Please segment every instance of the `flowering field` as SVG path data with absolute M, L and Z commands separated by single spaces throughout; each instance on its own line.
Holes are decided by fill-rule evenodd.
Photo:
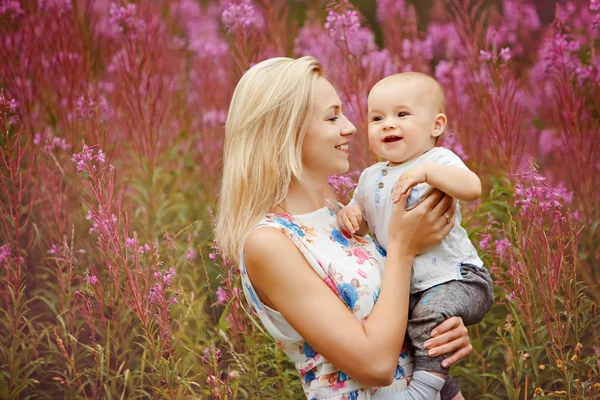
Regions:
M 349 2 L 261 0 L 143 0 L 133 3 L 98 0 L 0 0 L 0 399 L 139 399 L 143 398 L 302 399 L 299 376 L 281 351 L 268 337 L 239 296 L 237 272 L 212 240 L 212 221 L 219 178 L 224 123 L 232 91 L 241 74 L 254 63 L 273 56 L 313 55 L 323 62 L 344 103 L 346 113 L 359 129 L 351 144 L 353 172 L 331 180 L 341 201 L 346 201 L 361 169 L 375 160 L 366 148 L 366 94 L 379 78 L 398 71 L 413 70 L 433 74 L 445 89 L 449 124 L 442 143 L 459 154 L 482 179 L 485 190 L 480 203 L 463 205 L 463 222 L 496 281 L 496 304 L 481 324 L 470 329 L 474 353 L 451 369 L 466 398 L 509 399 L 547 398 L 596 399 L 600 396 L 600 323 L 596 306 L 600 300 L 600 184 L 600 1 L 560 1 L 551 22 L 541 22 L 533 2 L 512 0 L 485 2 L 462 0 L 435 1 L 425 25 L 411 4 L 400 0 L 378 0 L 376 14 L 369 23 Z

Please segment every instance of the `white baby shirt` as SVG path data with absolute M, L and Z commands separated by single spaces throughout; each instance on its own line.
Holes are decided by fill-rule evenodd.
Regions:
M 423 162 L 431 162 L 437 164 L 467 168 L 460 158 L 451 151 L 442 147 L 436 147 L 412 160 L 397 166 L 388 167 L 388 162 L 379 162 L 365 169 L 362 173 L 350 204 L 358 206 L 367 222 L 371 231 L 380 245 L 387 250 L 389 239 L 389 232 L 388 228 L 392 207 L 392 194 L 396 183 L 403 173 L 409 169 Z M 416 293 L 445 282 L 462 279 L 460 267 L 463 263 L 472 264 L 478 267 L 482 267 L 483 263 L 469 239 L 466 230 L 460 226 L 461 218 L 460 212 L 457 206 L 455 226 L 442 242 L 425 253 L 415 257 L 411 280 L 411 293 Z M 430 186 L 427 184 L 419 184 L 414 187 L 408 201 L 409 205 L 416 202 L 421 194 L 425 193 Z

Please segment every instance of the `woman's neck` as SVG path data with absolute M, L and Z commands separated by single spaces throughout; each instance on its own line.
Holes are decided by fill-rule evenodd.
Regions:
M 324 206 L 325 192 L 327 185 L 327 177 L 320 174 L 312 174 L 305 169 L 303 172 L 303 180 L 299 181 L 293 178 L 288 190 L 288 194 L 282 205 L 289 212 L 293 214 L 303 214 L 312 212 Z

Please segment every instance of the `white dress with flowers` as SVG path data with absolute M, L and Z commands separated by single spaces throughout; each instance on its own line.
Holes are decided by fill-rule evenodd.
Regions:
M 371 312 L 379 294 L 381 282 L 381 274 L 385 261 L 385 252 L 369 237 L 352 236 L 338 227 L 334 212 L 325 207 L 311 213 L 300 215 L 278 214 L 267 214 L 254 229 L 265 227 L 273 227 L 285 234 L 299 249 L 317 273 L 331 289 L 347 306 L 360 321 L 364 322 Z M 242 249 L 240 266 L 243 290 L 248 301 L 253 307 L 265 328 L 294 363 L 301 377 L 307 399 L 349 400 L 359 400 L 376 399 L 384 393 L 397 393 L 385 398 L 404 399 L 404 392 L 412 372 L 412 362 L 405 345 L 399 358 L 394 381 L 390 386 L 383 388 L 370 388 L 357 382 L 335 367 L 312 348 L 287 322 L 280 313 L 263 304 L 256 294 L 245 268 Z

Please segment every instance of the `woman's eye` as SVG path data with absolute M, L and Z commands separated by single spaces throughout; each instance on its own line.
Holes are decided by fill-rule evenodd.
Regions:
M 337 120 L 338 120 L 339 116 L 333 116 L 333 117 L 328 119 L 328 121 L 332 121 L 333 122 Z
M 408 116 L 409 114 L 406 112 L 399 112 L 398 115 L 400 117 Z

